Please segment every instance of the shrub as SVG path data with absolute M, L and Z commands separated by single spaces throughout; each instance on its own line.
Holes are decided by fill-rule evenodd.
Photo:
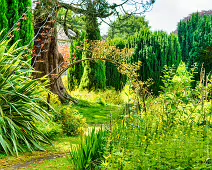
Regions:
M 53 94 L 54 93 L 49 92 L 50 98 L 51 98 L 50 103 L 52 107 L 50 108 L 49 112 L 50 112 L 52 116 L 52 120 L 51 120 L 49 125 L 47 122 L 47 126 L 50 128 L 45 129 L 42 124 L 39 126 L 45 134 L 52 136 L 51 138 L 53 138 L 55 133 L 56 137 L 57 135 L 61 134 L 61 128 L 62 130 L 62 134 L 64 134 L 68 136 L 76 136 L 82 133 L 83 133 L 84 128 L 87 127 L 86 120 L 83 116 L 79 114 L 77 110 L 72 108 L 71 105 L 63 105 L 60 101 L 57 95 Z M 47 92 L 43 92 L 42 95 L 43 99 L 47 99 L 46 98 L 48 94 Z M 52 135 L 50 134 L 53 133 Z
M 72 96 L 73 96 L 80 100 L 89 100 L 89 102 L 103 104 L 101 105 L 109 104 L 113 104 L 117 105 L 118 104 L 123 104 L 124 101 L 123 100 L 121 96 L 119 91 L 115 91 L 115 89 L 108 89 L 104 91 L 88 91 L 84 90 L 82 91 L 78 90 L 72 91 Z
M 63 132 L 68 136 L 76 136 L 83 133 L 84 129 L 87 125 L 86 123 L 86 119 L 81 115 L 78 112 L 78 111 L 69 107 L 63 106 L 61 110 L 60 111 L 60 117 L 58 119 L 61 121 L 62 125 Z
M 55 139 L 57 137 L 61 136 L 63 133 L 62 125 L 58 123 L 54 122 L 51 120 L 47 121 L 49 122 L 36 122 L 36 126 L 38 129 L 40 131 L 47 137 L 50 139 Z
M 22 60 L 22 52 L 24 49 L 24 47 L 20 48 L 16 48 L 17 43 L 8 48 L 8 41 L 1 41 L 0 44 L 0 109 L 0 151 L 4 152 L 7 154 L 14 154 L 18 155 L 18 152 L 22 152 L 27 150 L 31 151 L 35 149 L 43 149 L 40 144 L 40 142 L 47 143 L 51 143 L 34 125 L 35 120 L 41 122 L 43 122 L 48 114 L 46 111 L 41 108 L 38 104 L 43 102 L 39 95 L 42 88 L 37 88 L 43 85 L 37 80 L 32 80 L 29 76 L 32 72 L 31 66 Z

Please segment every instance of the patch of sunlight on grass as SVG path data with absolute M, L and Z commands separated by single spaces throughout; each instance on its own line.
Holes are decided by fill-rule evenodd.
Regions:
M 120 116 L 123 112 L 123 106 L 119 105 L 112 105 L 106 104 L 108 105 L 102 105 L 94 103 L 87 103 L 86 101 L 85 105 L 82 104 L 83 101 L 79 101 L 82 103 L 80 105 L 73 105 L 72 107 L 77 110 L 78 110 L 81 115 L 86 118 L 86 121 L 89 125 L 94 124 L 98 124 L 109 123 L 110 119 L 111 114 L 113 118 L 116 118 Z M 87 106 L 85 107 L 81 107 L 83 106 Z
M 94 118 L 99 119 L 104 119 L 106 117 L 99 115 L 95 115 Z

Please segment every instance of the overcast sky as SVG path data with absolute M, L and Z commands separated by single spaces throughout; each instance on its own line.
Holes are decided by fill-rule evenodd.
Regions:
M 185 17 L 189 14 L 197 11 L 208 10 L 212 9 L 212 0 L 156 0 L 156 1 L 151 11 L 147 13 L 145 13 L 146 17 L 146 18 L 149 22 L 149 24 L 152 28 L 152 30 L 163 30 L 169 33 L 175 30 L 177 24 L 180 20 L 181 19 Z M 107 29 L 107 26 L 102 25 L 104 26 L 101 27 L 104 33 Z
M 156 0 L 156 2 L 153 7 L 152 11 L 146 13 L 146 19 L 149 20 L 149 24 L 152 28 L 154 30 L 163 30 L 169 32 L 169 33 L 175 30 L 178 22 L 183 18 L 189 15 L 189 14 L 197 11 L 208 10 L 212 9 L 212 0 Z

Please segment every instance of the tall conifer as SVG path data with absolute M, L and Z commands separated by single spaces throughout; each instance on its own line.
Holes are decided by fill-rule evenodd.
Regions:
M 0 30 L 3 30 L 4 28 L 4 32 L 3 32 L 1 36 L 0 34 L 0 41 L 7 32 L 8 30 L 8 20 L 6 15 L 7 13 L 7 5 L 6 0 L 0 0 L 0 5 L 1 3 L 0 8 Z

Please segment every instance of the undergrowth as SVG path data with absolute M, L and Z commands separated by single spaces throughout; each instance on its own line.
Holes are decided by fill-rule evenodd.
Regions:
M 163 92 L 157 97 L 149 97 L 146 102 L 146 112 L 135 114 L 131 112 L 127 115 L 123 116 L 123 118 L 113 122 L 110 126 L 111 131 L 107 146 L 107 151 L 104 158 L 103 169 L 160 169 L 212 169 L 212 155 L 211 151 L 212 147 L 212 125 L 211 102 L 206 98 L 210 95 L 204 82 L 200 82 L 196 89 L 192 89 L 191 86 L 193 75 L 187 71 L 185 65 L 182 63 L 178 68 L 174 74 L 172 74 L 167 70 L 164 81 L 165 87 Z M 209 76 L 206 80 L 210 81 Z

